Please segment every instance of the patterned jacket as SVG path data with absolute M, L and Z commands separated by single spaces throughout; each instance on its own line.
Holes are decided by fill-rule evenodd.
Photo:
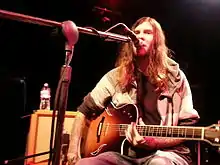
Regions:
M 169 86 L 168 90 L 162 92 L 158 98 L 157 103 L 157 108 L 159 113 L 161 117 L 161 125 L 169 125 L 167 126 L 174 125 L 191 125 L 197 122 L 199 118 L 197 111 L 193 107 L 193 103 L 191 90 L 187 79 L 183 71 L 179 67 L 178 63 L 173 60 L 169 58 L 168 60 L 169 70 L 168 74 L 169 80 Z M 84 98 L 84 102 L 78 107 L 78 110 L 83 113 L 89 118 L 97 115 L 101 113 L 105 107 L 107 101 L 110 97 L 116 108 L 124 104 L 136 104 L 136 100 L 137 88 L 136 82 L 133 82 L 132 90 L 125 92 L 120 88 L 119 84 L 116 79 L 118 72 L 118 68 L 114 68 L 103 76 L 100 81 L 96 84 L 95 88 Z M 179 122 L 183 120 L 185 122 Z

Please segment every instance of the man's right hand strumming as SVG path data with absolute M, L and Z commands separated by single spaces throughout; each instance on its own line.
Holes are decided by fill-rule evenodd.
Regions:
M 80 159 L 77 153 L 68 153 L 67 156 L 67 165 L 75 165 L 78 160 Z
M 80 144 L 80 140 L 82 136 L 82 132 L 83 132 L 86 121 L 85 115 L 81 113 L 77 113 L 77 114 L 74 120 L 71 133 L 70 139 L 70 143 L 67 155 L 67 165 L 75 165 L 77 161 L 81 158 L 79 152 Z

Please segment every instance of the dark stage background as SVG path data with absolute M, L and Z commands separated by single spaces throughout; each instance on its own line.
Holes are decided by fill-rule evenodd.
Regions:
M 49 0 L 0 0 L 0 9 L 60 22 L 68 20 L 72 20 L 78 27 L 92 27 L 98 30 L 103 31 L 120 22 L 124 23 L 130 27 L 138 17 L 149 16 L 156 18 L 161 24 L 165 32 L 169 48 L 175 52 L 175 60 L 179 62 L 181 67 L 185 72 L 191 85 L 195 107 L 199 112 L 201 116 L 200 125 L 207 126 L 216 123 L 220 119 L 218 102 L 219 94 L 219 84 L 218 80 L 219 72 L 219 62 L 218 57 L 220 53 L 219 49 L 220 39 L 220 0 L 214 0 L 140 0 L 80 0 L 82 1 L 70 0 L 55 1 Z M 52 107 L 61 67 L 64 63 L 65 56 L 64 47 L 64 41 L 61 35 L 57 35 L 56 28 L 42 26 L 0 18 L 0 72 L 1 76 L 0 81 L 1 119 L 1 152 L 1 161 L 7 159 L 13 159 L 24 155 L 27 132 L 29 128 L 29 115 L 39 107 L 39 93 L 41 88 L 45 82 L 49 83 L 52 93 L 52 99 L 51 103 Z M 68 107 L 68 111 L 75 111 L 85 95 L 90 91 L 101 77 L 105 73 L 113 67 L 117 56 L 117 52 L 119 44 L 115 42 L 106 42 L 95 36 L 80 33 L 78 42 L 76 43 L 71 64 L 72 68 L 72 78 L 69 90 Z M 219 156 L 214 147 L 204 144 L 209 149 L 208 156 L 212 161 Z M 105 8 L 113 12 L 103 12 L 95 7 Z

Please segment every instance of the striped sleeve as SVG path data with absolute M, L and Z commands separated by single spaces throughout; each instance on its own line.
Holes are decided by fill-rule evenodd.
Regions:
M 116 85 L 115 76 L 116 69 L 113 69 L 104 75 L 101 79 L 96 85 L 92 91 L 86 96 L 85 96 L 83 101 L 81 105 L 79 106 L 77 110 L 83 113 L 86 117 L 86 118 L 91 119 L 97 117 L 103 110 L 108 100 L 111 99 L 111 98 L 115 92 L 115 83 Z

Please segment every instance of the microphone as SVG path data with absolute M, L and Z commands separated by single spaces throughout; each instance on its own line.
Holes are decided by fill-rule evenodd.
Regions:
M 65 21 L 63 22 L 62 23 L 62 31 L 67 40 L 67 41 L 70 46 L 74 46 L 74 44 L 78 41 L 79 35 L 78 29 L 74 22 L 70 21 Z
M 124 30 L 126 34 L 130 37 L 132 42 L 133 42 L 134 45 L 137 49 L 140 48 L 141 44 L 140 46 L 140 40 L 139 40 L 134 32 L 126 26 L 125 26 Z
M 74 46 L 78 40 L 79 36 L 79 34 L 77 26 L 73 22 L 68 20 L 69 21 L 64 21 L 62 24 L 62 31 L 64 35 L 65 36 L 67 41 L 66 40 L 65 48 L 66 54 L 65 65 L 68 66 L 72 58 L 72 57 Z

